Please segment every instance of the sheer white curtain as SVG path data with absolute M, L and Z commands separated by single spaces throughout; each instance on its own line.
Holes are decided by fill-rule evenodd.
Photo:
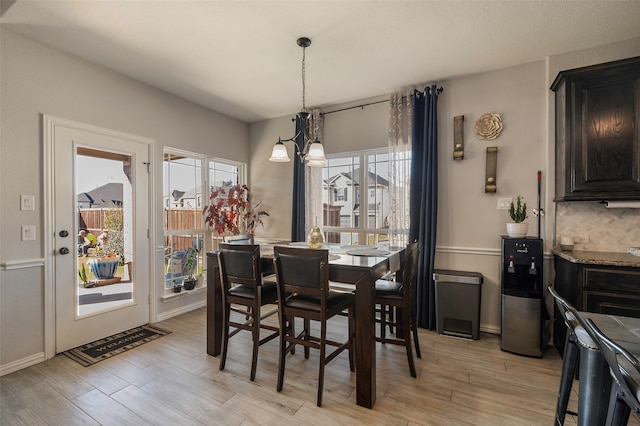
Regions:
M 323 227 L 323 220 L 322 167 L 310 167 L 305 165 L 305 172 L 306 176 L 305 185 L 305 221 L 306 235 L 308 235 L 312 227 L 316 226 L 316 219 L 318 226 Z M 323 118 L 319 109 L 314 109 L 309 112 L 308 130 L 311 140 L 318 139 L 323 142 Z
M 410 199 L 411 159 L 412 139 L 413 105 L 412 90 L 394 93 L 390 95 L 389 119 L 389 141 L 390 184 L 389 191 L 390 204 L 389 225 L 389 234 L 390 246 L 404 247 L 408 242 L 410 219 L 409 203 Z

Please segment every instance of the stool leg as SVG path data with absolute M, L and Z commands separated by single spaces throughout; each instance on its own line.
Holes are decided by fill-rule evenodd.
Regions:
M 580 352 L 579 389 L 578 420 L 578 426 L 595 426 L 605 424 L 612 381 L 608 366 L 600 351 L 581 347 Z
M 575 336 L 571 330 L 567 330 L 567 333 L 565 341 L 565 348 L 563 356 L 563 363 L 560 386 L 557 403 L 556 414 L 556 424 L 562 426 L 564 422 L 573 382 L 578 364 L 578 360 L 580 352 L 575 340 Z

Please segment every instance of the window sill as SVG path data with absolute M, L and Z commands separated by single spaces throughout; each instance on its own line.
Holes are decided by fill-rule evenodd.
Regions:
M 192 290 L 183 290 L 178 293 L 166 293 L 161 296 L 161 301 L 165 303 L 171 301 L 181 298 L 201 293 L 206 293 L 208 287 L 204 286 L 205 287 L 199 287 Z

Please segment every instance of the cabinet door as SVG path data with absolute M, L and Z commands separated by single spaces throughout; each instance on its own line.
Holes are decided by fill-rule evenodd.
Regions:
M 573 117 L 575 125 L 574 129 L 573 166 L 573 185 L 572 192 L 591 193 L 604 193 L 608 194 L 640 191 L 640 170 L 639 145 L 640 132 L 638 127 L 640 94 L 640 64 L 636 73 L 630 70 L 574 83 L 573 87 L 574 103 Z

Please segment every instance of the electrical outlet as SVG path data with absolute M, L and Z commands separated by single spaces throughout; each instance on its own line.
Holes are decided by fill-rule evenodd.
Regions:
M 510 206 L 511 200 L 511 198 L 498 198 L 498 210 L 508 210 Z
M 574 237 L 574 242 L 576 243 L 585 244 L 589 243 L 589 235 L 577 235 L 575 236 Z

